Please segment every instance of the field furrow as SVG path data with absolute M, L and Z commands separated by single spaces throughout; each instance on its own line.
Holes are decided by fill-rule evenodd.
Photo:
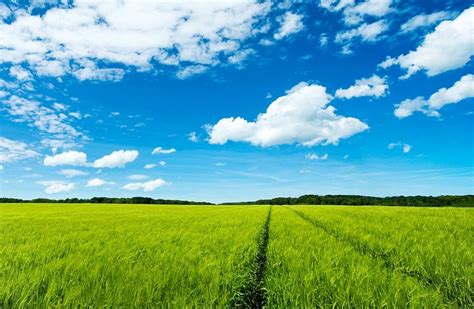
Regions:
M 267 218 L 261 229 L 257 242 L 257 251 L 250 264 L 248 265 L 247 278 L 243 284 L 238 290 L 230 304 L 231 307 L 262 308 L 264 307 L 266 300 L 266 296 L 264 284 L 265 284 L 265 275 L 267 264 L 267 251 L 269 236 L 269 231 L 272 208 L 270 207 L 268 211 Z

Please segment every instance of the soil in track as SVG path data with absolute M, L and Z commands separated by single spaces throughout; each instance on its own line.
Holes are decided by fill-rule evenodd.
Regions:
M 272 207 L 270 206 L 268 213 L 257 240 L 257 252 L 249 266 L 247 279 L 244 283 L 238 290 L 235 297 L 232 300 L 230 305 L 231 307 L 246 308 L 261 308 L 265 307 L 266 295 L 264 287 L 265 281 L 265 276 L 267 260 L 267 252 L 269 236 L 269 231 Z

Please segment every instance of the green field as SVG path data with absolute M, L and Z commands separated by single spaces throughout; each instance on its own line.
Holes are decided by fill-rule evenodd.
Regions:
M 270 308 L 305 307 L 470 307 L 474 306 L 474 208 L 447 208 L 316 206 L 187 206 L 68 204 L 0 204 L 0 308 L 65 306 L 70 307 L 204 307 L 265 306 Z

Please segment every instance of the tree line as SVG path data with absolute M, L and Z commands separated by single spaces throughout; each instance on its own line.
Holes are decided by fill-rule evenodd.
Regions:
M 229 203 L 224 204 L 267 205 L 366 205 L 395 206 L 422 206 L 439 207 L 443 206 L 468 207 L 474 207 L 474 195 L 454 195 L 432 196 L 402 196 L 378 197 L 355 195 L 305 195 L 298 197 L 281 197 L 269 199 L 263 199 L 249 202 Z
M 223 203 L 219 205 L 361 205 L 400 206 L 439 207 L 445 206 L 462 207 L 474 207 L 474 195 L 453 195 L 431 196 L 402 196 L 378 197 L 355 195 L 305 195 L 298 197 L 280 197 L 269 199 L 264 199 L 253 201 L 241 202 Z M 118 198 L 98 197 L 94 197 L 89 199 L 70 198 L 64 199 L 54 199 L 40 198 L 29 200 L 10 198 L 0 198 L 0 203 L 81 203 L 104 204 L 158 204 L 181 205 L 217 205 L 213 203 L 183 200 L 157 199 L 146 197 Z
M 212 203 L 181 200 L 159 199 L 155 199 L 147 197 L 118 198 L 99 197 L 95 197 L 88 199 L 71 198 L 63 199 L 57 199 L 39 198 L 35 199 L 27 200 L 12 198 L 0 198 L 0 203 L 81 203 L 104 204 L 154 204 L 189 205 L 213 205 Z

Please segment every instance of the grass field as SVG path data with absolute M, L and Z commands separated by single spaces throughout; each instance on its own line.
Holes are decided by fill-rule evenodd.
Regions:
M 86 306 L 105 307 L 224 307 L 228 306 L 307 307 L 321 306 L 326 307 L 474 307 L 474 208 L 355 207 L 341 206 L 171 206 L 72 204 L 0 204 L 0 308 L 18 307 Z

